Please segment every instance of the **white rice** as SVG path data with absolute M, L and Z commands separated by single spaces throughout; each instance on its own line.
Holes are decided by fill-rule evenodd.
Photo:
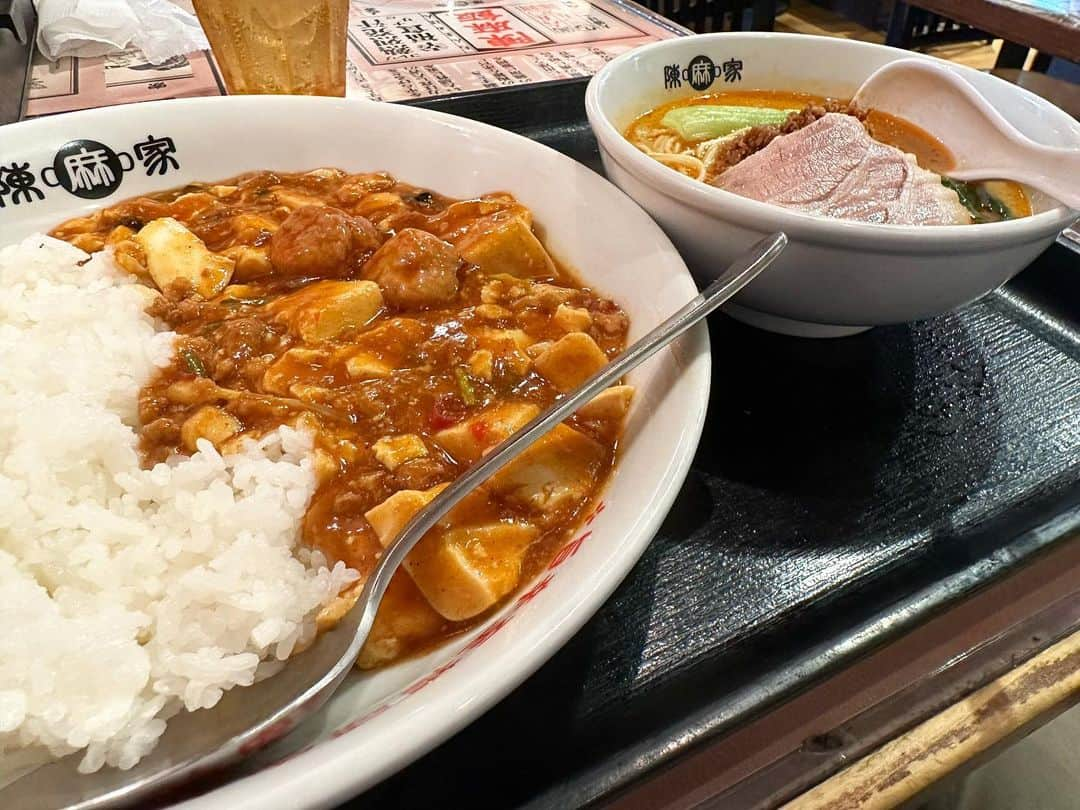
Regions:
M 314 614 L 356 575 L 339 563 L 329 571 L 321 554 L 296 548 L 299 526 L 315 486 L 309 436 L 284 427 L 226 458 L 203 440 L 197 453 L 142 470 L 137 449 L 137 396 L 140 386 L 170 358 L 174 334 L 161 331 L 144 311 L 146 291 L 99 253 L 82 266 L 88 255 L 63 242 L 38 235 L 0 252 L 0 756 L 33 747 L 57 756 L 83 751 L 80 769 L 89 773 L 107 764 L 128 769 L 152 749 L 176 710 L 212 707 L 229 687 L 252 684 L 261 661 L 284 658 L 314 635 Z

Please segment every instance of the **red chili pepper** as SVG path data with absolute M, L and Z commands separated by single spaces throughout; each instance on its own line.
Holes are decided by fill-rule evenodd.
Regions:
M 470 425 L 470 430 L 474 437 L 477 441 L 483 443 L 486 439 L 490 431 L 488 423 L 483 420 L 477 420 Z

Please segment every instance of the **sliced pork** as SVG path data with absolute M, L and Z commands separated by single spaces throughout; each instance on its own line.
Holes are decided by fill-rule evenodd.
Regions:
M 913 156 L 871 138 L 862 123 L 853 116 L 830 112 L 806 127 L 774 139 L 767 146 L 737 163 L 712 181 L 715 186 L 745 197 L 820 216 L 869 222 L 913 225 L 967 224 L 972 220 L 956 193 L 942 185 L 940 176 L 919 167 Z

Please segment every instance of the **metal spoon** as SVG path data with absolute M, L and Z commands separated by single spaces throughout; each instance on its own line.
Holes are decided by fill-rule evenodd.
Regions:
M 873 73 L 856 92 L 853 101 L 861 107 L 893 114 L 921 127 L 939 140 L 953 153 L 957 166 L 946 175 L 961 181 L 1000 179 L 1017 181 L 1042 191 L 1072 209 L 1080 209 L 1080 148 L 1051 147 L 1035 142 L 1017 130 L 964 78 L 948 68 L 921 59 L 900 59 L 884 66 Z
M 702 292 L 610 363 L 496 447 L 447 487 L 410 521 L 370 575 L 356 604 L 333 629 L 321 635 L 312 647 L 289 660 L 281 672 L 252 686 L 230 690 L 210 711 L 182 712 L 173 718 L 155 750 L 129 772 L 108 767 L 92 775 L 77 774 L 78 754 L 40 768 L 0 791 L 0 806 L 6 810 L 95 810 L 145 803 L 152 793 L 157 800 L 168 800 L 168 789 L 227 766 L 282 737 L 322 706 L 349 673 L 370 631 L 381 600 L 392 577 L 409 551 L 453 506 L 474 489 L 587 402 L 721 306 L 775 260 L 787 245 L 787 236 L 778 232 L 757 243 Z

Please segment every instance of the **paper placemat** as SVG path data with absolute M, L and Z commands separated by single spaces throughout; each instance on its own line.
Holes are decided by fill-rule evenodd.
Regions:
M 634 4 L 613 0 L 464 0 L 395 0 L 378 4 L 352 0 L 347 45 L 348 96 L 389 101 L 399 101 L 591 76 L 608 61 L 635 46 L 680 35 L 680 28 Z M 224 87 L 210 52 L 198 52 L 160 66 L 151 65 L 136 48 L 100 58 L 66 58 L 51 64 L 37 53 L 32 73 L 28 117 L 146 100 L 224 94 Z

